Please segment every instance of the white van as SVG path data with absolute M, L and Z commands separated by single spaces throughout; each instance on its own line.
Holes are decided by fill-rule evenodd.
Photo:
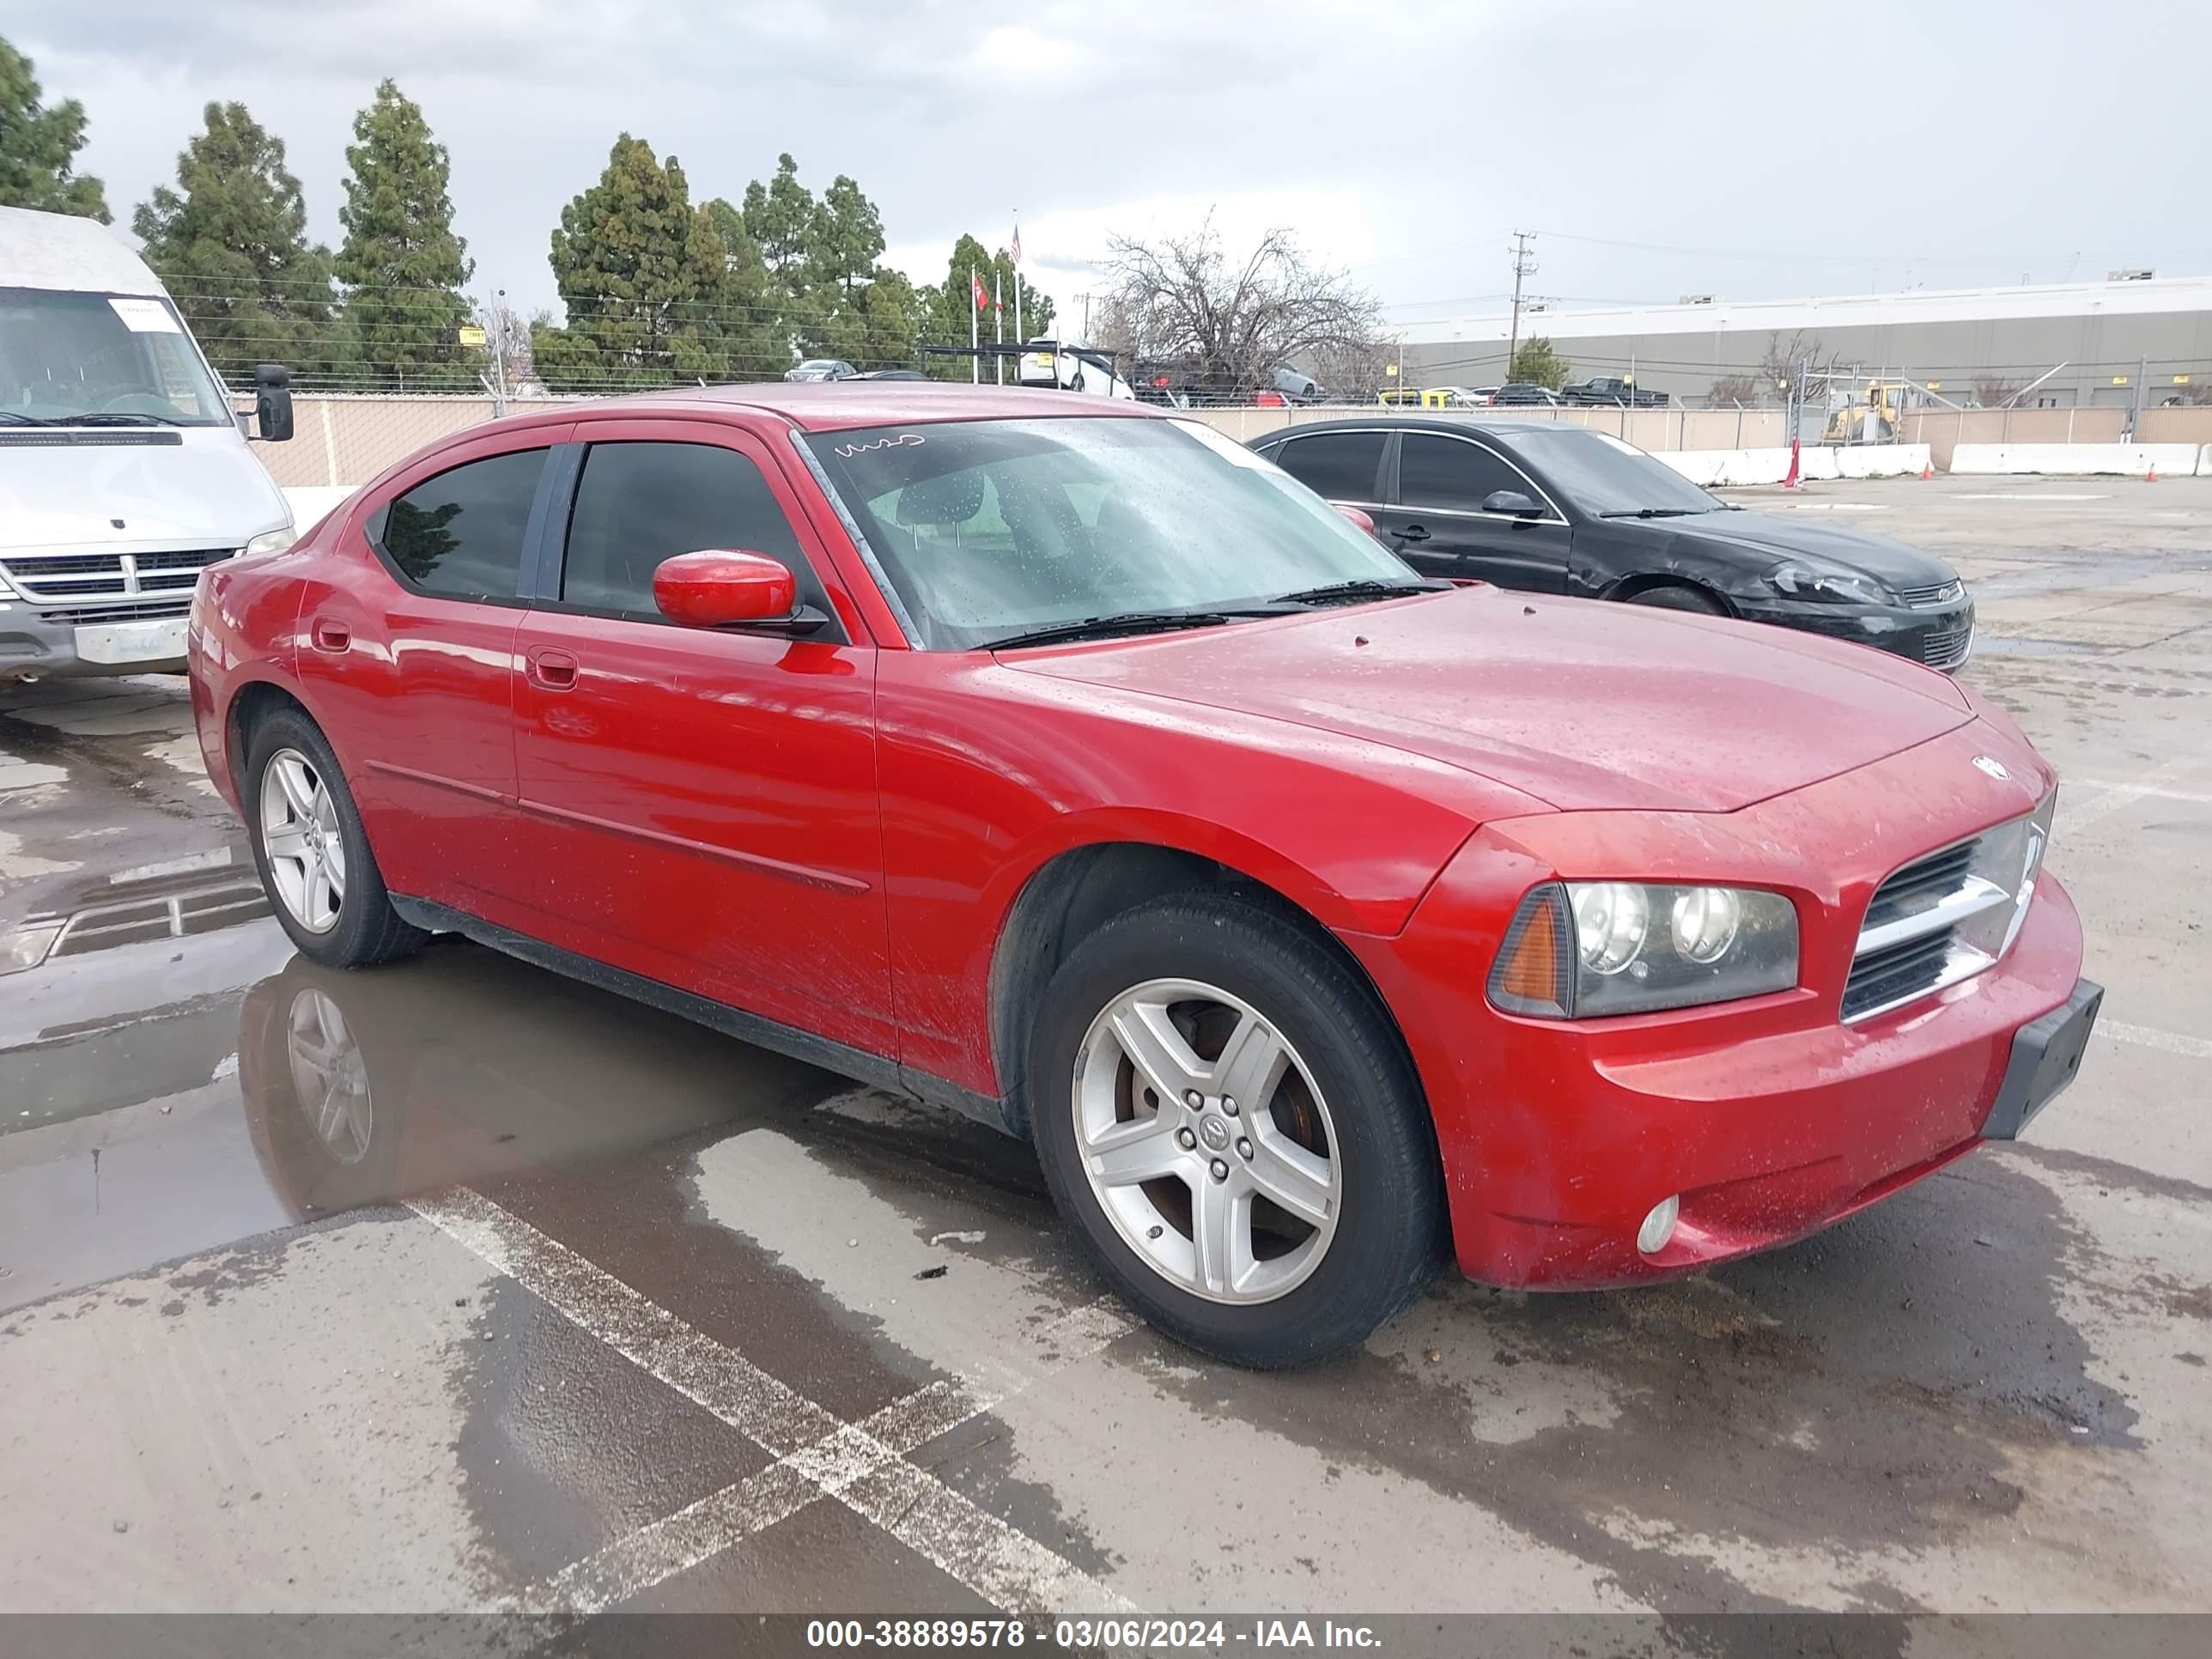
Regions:
M 200 568 L 225 557 L 289 546 L 295 531 L 286 499 L 250 448 L 227 395 L 153 271 L 107 228 L 88 219 L 0 207 L 0 683 L 34 677 L 182 671 L 187 611 Z M 292 415 L 285 372 L 270 365 L 256 373 L 259 435 L 272 441 L 290 437 Z

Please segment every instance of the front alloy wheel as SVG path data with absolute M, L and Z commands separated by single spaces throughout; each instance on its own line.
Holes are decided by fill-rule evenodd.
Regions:
M 1310 1363 L 1358 1344 L 1411 1298 L 1434 1270 L 1444 1235 L 1443 1194 L 1434 1131 L 1410 1058 L 1379 997 L 1319 929 L 1267 901 L 1212 890 L 1165 894 L 1104 921 L 1072 949 L 1048 983 L 1030 1032 L 1024 1090 L 1041 1166 L 1057 1206 L 1113 1286 L 1153 1325 L 1196 1348 L 1243 1364 L 1272 1369 Z
M 1323 1095 L 1292 1046 L 1253 1008 L 1226 990 L 1193 980 L 1155 979 L 1127 989 L 1098 1014 L 1079 1051 L 1071 1096 L 1083 1164 L 1097 1200 L 1126 1243 L 1157 1273 L 1190 1293 L 1223 1303 L 1261 1303 L 1283 1296 L 1307 1279 L 1328 1252 L 1340 1207 L 1334 1137 Z

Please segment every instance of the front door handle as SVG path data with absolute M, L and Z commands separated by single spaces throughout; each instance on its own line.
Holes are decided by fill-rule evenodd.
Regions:
M 1398 539 L 1408 542 L 1422 542 L 1430 538 L 1430 532 L 1420 524 L 1407 525 L 1395 532 Z
M 342 623 L 325 618 L 317 618 L 311 629 L 312 642 L 315 649 L 331 654 L 343 653 L 350 647 L 350 631 Z
M 533 684 L 547 690 L 563 691 L 573 690 L 577 683 L 578 659 L 564 650 L 539 649 L 530 652 L 527 660 L 529 678 Z

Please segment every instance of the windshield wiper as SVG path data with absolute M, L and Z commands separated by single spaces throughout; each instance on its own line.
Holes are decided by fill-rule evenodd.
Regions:
M 117 413 L 91 412 L 61 416 L 44 423 L 54 426 L 96 427 L 135 425 L 153 425 L 181 427 L 189 423 L 170 417 L 140 412 L 124 412 Z
M 1714 509 L 1694 509 L 1680 507 L 1645 507 L 1638 509 L 1609 511 L 1598 514 L 1602 519 L 1617 519 L 1630 518 L 1646 519 L 1681 516 L 1695 516 Z
M 983 642 L 981 648 L 993 650 L 1140 633 L 1168 631 L 1222 625 L 1239 617 L 1280 614 L 1273 611 L 1135 611 L 1103 615 L 1026 630 Z
M 1318 586 L 1276 596 L 1274 603 L 1283 605 L 1323 605 L 1336 602 L 1447 590 L 1452 584 L 1438 580 L 1362 578 Z

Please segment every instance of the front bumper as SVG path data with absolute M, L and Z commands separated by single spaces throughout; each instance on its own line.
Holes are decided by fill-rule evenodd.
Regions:
M 143 607 L 123 606 L 110 618 L 87 606 L 57 618 L 33 609 L 20 599 L 0 599 L 0 681 L 18 678 L 67 678 L 184 672 L 186 661 L 186 617 L 180 608 L 173 617 L 134 615 Z
M 1734 598 L 1741 617 L 1869 646 L 1948 672 L 1962 668 L 1971 655 L 1975 629 L 1975 607 L 1970 597 L 1926 610 L 1898 606 L 1862 606 L 1783 599 L 1772 595 Z
M 2081 981 L 2082 929 L 2064 886 L 2045 869 L 2009 951 L 1982 973 L 1846 1025 L 1840 1006 L 1868 900 L 1886 875 L 1917 856 L 2030 810 L 2051 786 L 2049 772 L 2015 732 L 1979 720 L 1875 764 L 1728 814 L 1579 812 L 1499 822 L 1475 833 L 1394 939 L 1343 935 L 1399 1019 L 1431 1107 L 1448 1188 L 1455 1255 L 1463 1272 L 1485 1283 L 1560 1289 L 1595 1288 L 1668 1276 L 1791 1242 L 1924 1176 L 1991 1136 L 2008 1135 L 2070 1078 L 2095 1013 L 2097 988 Z M 1697 1009 L 1571 1022 L 1508 1015 L 1488 1004 L 1483 983 L 1520 896 L 1540 881 L 1630 874 L 1650 880 L 1735 881 L 1788 893 L 1800 913 L 1801 983 L 1792 990 Z M 1649 1255 L 1636 1247 L 1638 1225 L 1654 1206 L 1679 1194 L 1680 1216 L 1671 1240 Z M 2000 756 L 2010 770 L 2002 781 L 1972 765 L 1975 755 Z

